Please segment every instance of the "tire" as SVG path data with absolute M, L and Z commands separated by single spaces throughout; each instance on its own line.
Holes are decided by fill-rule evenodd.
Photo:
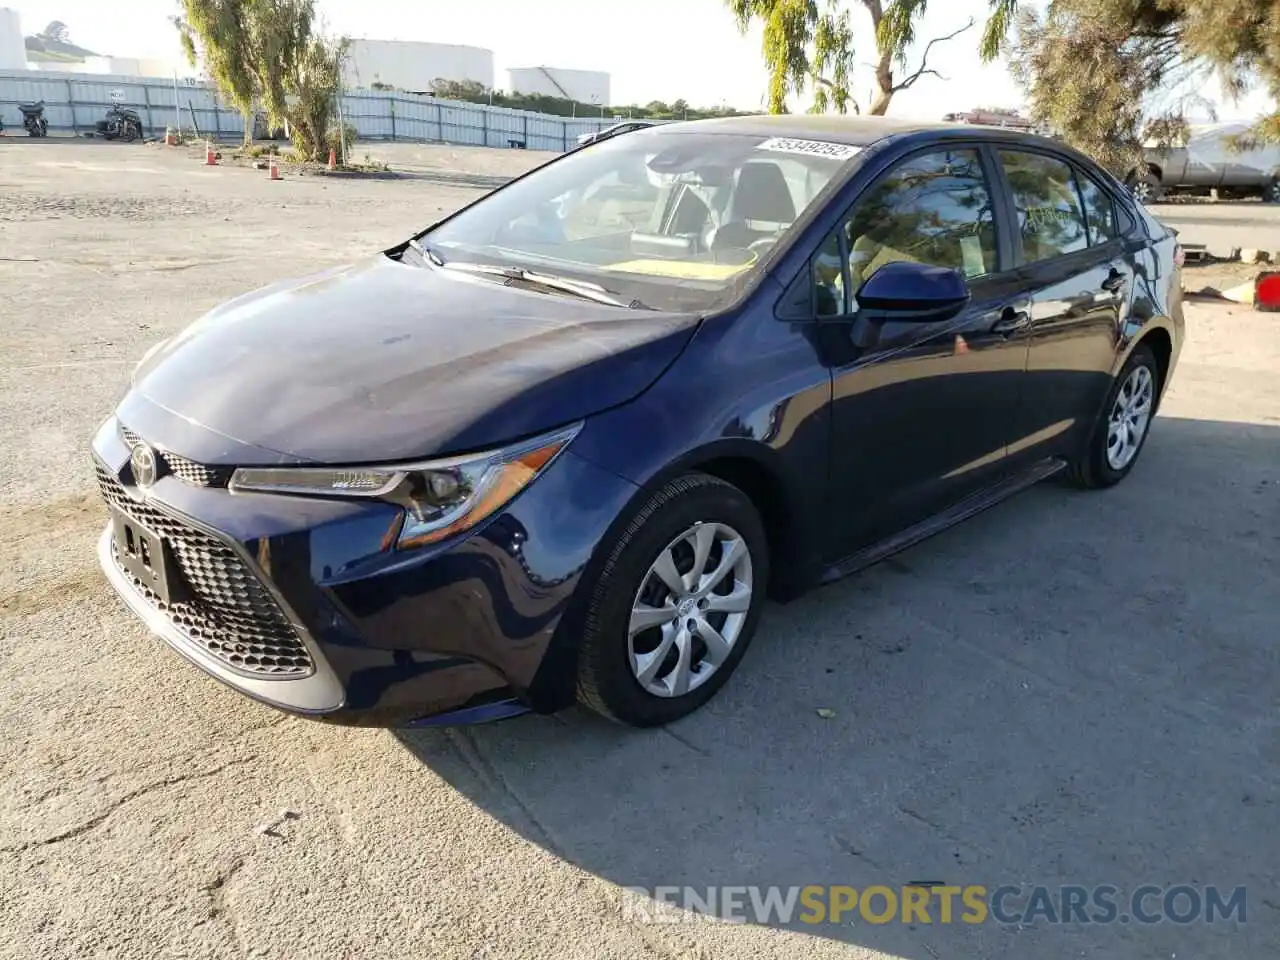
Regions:
M 1164 191 L 1158 178 L 1149 171 L 1133 181 L 1130 186 L 1131 194 L 1144 205 L 1158 202 L 1163 197 Z
M 698 709 L 722 687 L 743 657 L 758 625 L 769 575 L 768 545 L 759 513 L 740 489 L 707 474 L 689 473 L 664 484 L 640 506 L 609 551 L 585 607 L 583 635 L 578 657 L 577 690 L 579 702 L 608 719 L 632 726 L 647 727 L 668 724 Z M 665 554 L 678 574 L 689 573 L 697 560 L 696 544 L 705 538 L 703 571 L 714 571 L 728 562 L 728 570 L 714 588 L 703 578 L 703 589 L 676 593 L 661 577 L 653 568 Z M 652 618 L 639 619 L 632 635 L 633 610 L 651 611 Z M 728 643 L 710 643 L 710 635 L 689 632 L 689 624 Z
M 1113 382 L 1099 417 L 1092 430 L 1083 451 L 1068 466 L 1068 477 L 1078 487 L 1094 489 L 1110 487 L 1121 481 L 1133 468 L 1149 435 L 1161 388 L 1159 369 L 1153 352 L 1144 344 L 1138 344 Z M 1140 397 L 1145 395 L 1145 417 L 1138 416 L 1134 430 L 1123 433 L 1126 457 L 1118 459 L 1113 456 L 1119 449 L 1113 450 L 1121 433 L 1114 428 L 1113 417 L 1120 417 L 1120 422 L 1134 424 L 1135 420 L 1118 413 L 1131 388 L 1137 388 Z M 1137 411 L 1139 407 L 1130 407 L 1130 411 Z
M 1269 181 L 1264 188 L 1262 196 L 1264 202 L 1271 203 L 1280 203 L 1280 177 Z

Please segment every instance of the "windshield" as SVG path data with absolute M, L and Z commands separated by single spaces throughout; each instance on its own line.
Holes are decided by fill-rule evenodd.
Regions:
M 619 135 L 571 154 L 474 204 L 423 237 L 445 262 L 462 261 L 507 265 L 583 279 L 662 309 L 712 309 L 734 298 L 762 257 L 779 242 L 859 149 L 849 145 L 753 135 L 683 132 L 658 128 Z

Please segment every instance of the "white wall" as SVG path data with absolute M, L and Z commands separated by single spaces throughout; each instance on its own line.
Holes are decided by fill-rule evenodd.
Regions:
M 0 69 L 26 69 L 26 53 L 19 15 L 16 10 L 0 6 Z
M 606 72 L 569 69 L 545 66 L 535 67 L 513 68 L 508 71 L 509 90 L 516 93 L 537 94 L 555 97 L 566 97 L 586 103 L 610 104 L 610 74 Z
M 351 40 L 344 72 L 344 82 L 348 87 L 370 88 L 376 81 L 403 90 L 418 92 L 430 91 L 433 80 L 472 81 L 492 89 L 494 82 L 493 52 L 486 49 L 469 46 L 401 41 L 363 40 Z

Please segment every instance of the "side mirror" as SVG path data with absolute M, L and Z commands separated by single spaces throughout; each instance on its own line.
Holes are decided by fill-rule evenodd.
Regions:
M 869 277 L 858 291 L 855 298 L 860 312 L 865 312 L 868 319 L 877 322 L 940 322 L 956 316 L 969 302 L 971 294 L 965 277 L 957 270 L 909 261 L 892 261 L 881 266 Z

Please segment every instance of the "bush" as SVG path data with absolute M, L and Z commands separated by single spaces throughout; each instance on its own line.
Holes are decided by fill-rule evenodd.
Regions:
M 343 140 L 345 140 L 345 154 L 349 160 L 358 137 L 357 128 L 352 123 L 343 123 L 342 128 L 342 136 L 339 135 L 339 127 L 335 124 L 330 127 L 326 135 L 326 150 L 334 150 L 340 163 L 344 159 Z

